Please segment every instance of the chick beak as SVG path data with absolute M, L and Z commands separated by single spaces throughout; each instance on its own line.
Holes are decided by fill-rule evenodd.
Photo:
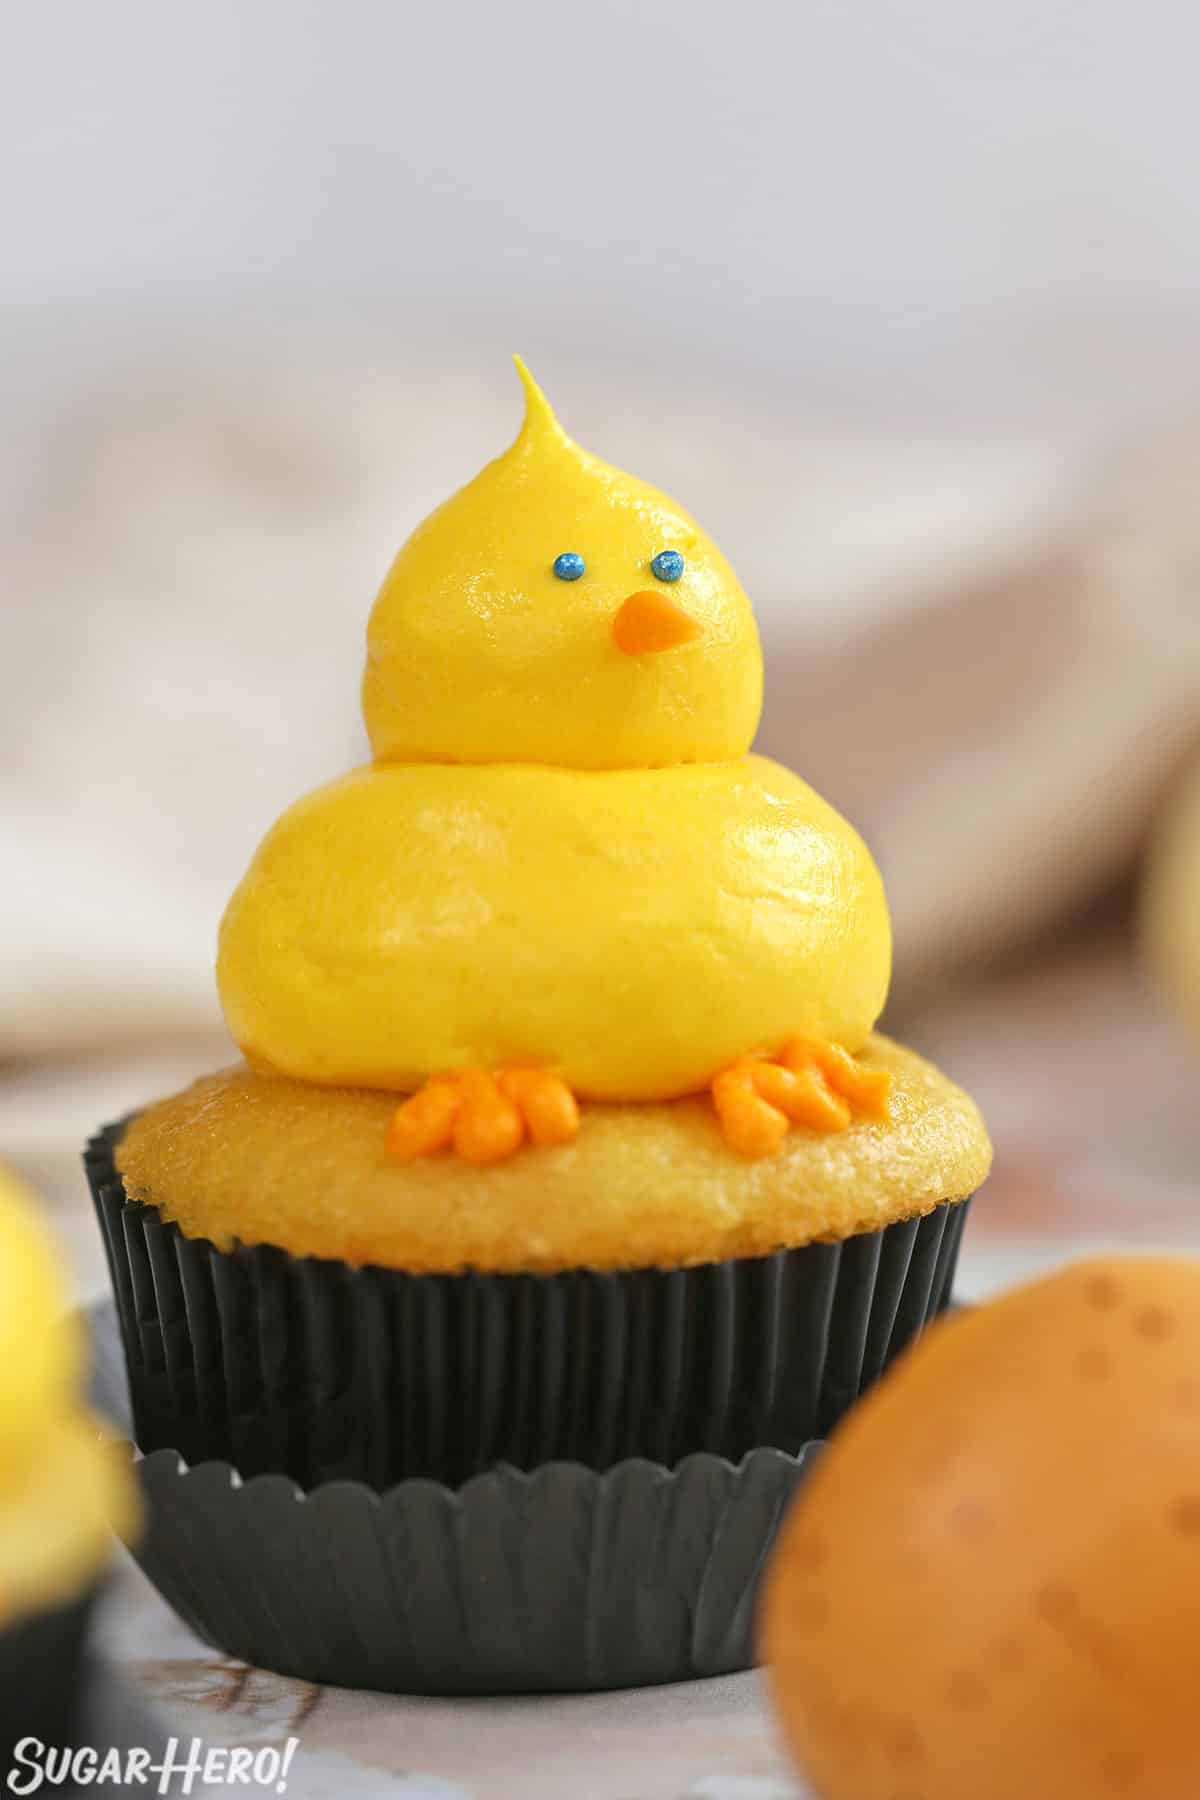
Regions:
M 629 595 L 613 618 L 613 634 L 617 647 L 629 656 L 672 649 L 692 640 L 700 634 L 701 628 L 697 621 L 660 590 L 642 590 Z

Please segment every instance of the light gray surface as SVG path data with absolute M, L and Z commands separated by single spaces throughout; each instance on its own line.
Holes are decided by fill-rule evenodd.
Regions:
M 774 1733 L 758 1673 L 661 1688 L 574 1697 L 458 1700 L 388 1697 L 315 1686 L 236 1665 L 204 1646 L 168 1613 L 130 1562 L 123 1569 L 101 1627 L 110 1663 L 178 1730 L 217 1744 L 282 1744 L 291 1734 L 300 1737 L 287 1792 L 301 1800 L 494 1800 L 662 1800 L 803 1800 L 804 1791 L 792 1779 Z

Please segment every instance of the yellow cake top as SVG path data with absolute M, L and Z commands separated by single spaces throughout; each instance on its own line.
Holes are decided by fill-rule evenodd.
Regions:
M 34 1197 L 12 1172 L 0 1167 L 0 1629 L 23 1613 L 66 1600 L 104 1563 L 113 1530 L 129 1532 L 135 1517 L 132 1479 L 118 1451 L 78 1402 L 83 1362 L 81 1331 L 76 1316 L 67 1310 L 67 1297 L 49 1236 L 38 1217 Z
M 235 1242 L 276 1244 L 294 1253 L 427 1272 L 549 1272 L 569 1268 L 675 1267 L 757 1255 L 873 1230 L 971 1195 L 989 1172 L 992 1148 L 972 1100 L 919 1056 L 879 1035 L 864 1046 L 871 1063 L 893 1078 L 890 1120 L 857 1119 L 841 1134 L 791 1133 L 769 1161 L 731 1157 L 711 1106 L 700 1096 L 659 1104 L 585 1106 L 575 1141 L 479 1169 L 439 1156 L 396 1166 L 382 1152 L 391 1098 L 364 1088 L 328 1088 L 236 1067 L 206 1076 L 184 1091 L 147 1108 L 129 1125 L 115 1155 L 129 1197 L 157 1206 L 187 1234 L 229 1249 Z
M 733 571 L 716 546 L 684 510 L 660 491 L 588 454 L 566 435 L 528 371 L 518 362 L 526 393 L 525 421 L 513 445 L 424 521 L 402 547 L 383 585 L 370 620 L 362 704 L 375 757 L 391 762 L 529 762 L 576 768 L 650 767 L 739 757 L 747 751 L 758 725 L 762 693 L 761 653 L 751 607 Z

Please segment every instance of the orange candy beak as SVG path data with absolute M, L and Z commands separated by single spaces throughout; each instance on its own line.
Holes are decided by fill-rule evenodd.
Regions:
M 635 655 L 672 649 L 697 638 L 701 629 L 697 621 L 665 594 L 654 590 L 642 590 L 629 596 L 614 616 L 613 635 L 618 648 L 626 654 Z

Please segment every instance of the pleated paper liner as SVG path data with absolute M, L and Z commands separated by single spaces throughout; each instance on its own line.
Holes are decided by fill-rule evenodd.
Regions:
M 685 1269 L 524 1275 L 421 1275 L 291 1255 L 272 1246 L 240 1246 L 223 1253 L 207 1241 L 187 1238 L 154 1207 L 127 1201 L 113 1158 L 119 1124 L 93 1139 L 85 1158 L 107 1250 L 130 1379 L 136 1438 L 143 1453 L 169 1447 L 190 1463 L 223 1458 L 245 1476 L 285 1473 L 307 1489 L 333 1479 L 357 1479 L 378 1490 L 417 1475 L 455 1486 L 503 1461 L 523 1470 L 565 1459 L 599 1471 L 636 1456 L 667 1466 L 701 1450 L 735 1462 L 763 1444 L 791 1454 L 828 1432 L 855 1397 L 948 1301 L 967 1206 L 964 1201 L 848 1240 Z
M 230 1656 L 306 1681 L 407 1693 L 470 1694 L 573 1691 L 656 1684 L 730 1672 L 751 1666 L 757 1584 L 781 1518 L 820 1448 L 811 1444 L 794 1457 L 763 1447 L 734 1465 L 716 1455 L 692 1455 L 672 1469 L 633 1459 L 602 1473 L 562 1461 L 528 1473 L 500 1466 L 455 1489 L 417 1478 L 379 1494 L 360 1483 L 336 1481 L 307 1492 L 280 1475 L 243 1479 L 225 1460 L 192 1468 L 166 1448 L 136 1461 L 147 1525 L 133 1553 L 164 1598 L 196 1632 Z M 129 1403 L 116 1317 L 107 1301 L 93 1310 L 94 1404 L 127 1427 Z
M 75 1748 L 85 1741 L 81 1697 L 85 1684 L 87 1632 L 100 1583 L 96 1583 L 68 1603 L 22 1617 L 0 1629 L 0 1793 L 8 1793 L 7 1777 L 14 1768 L 14 1753 L 21 1740 L 31 1737 L 52 1748 Z M 30 1769 L 21 1765 L 19 1779 L 29 1780 Z

